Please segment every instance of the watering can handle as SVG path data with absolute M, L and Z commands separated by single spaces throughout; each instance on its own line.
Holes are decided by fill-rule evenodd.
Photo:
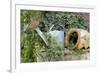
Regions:
M 50 27 L 49 31 L 51 31 L 54 26 L 54 24 Z
M 49 31 L 51 31 L 54 26 L 54 24 L 50 27 Z M 64 29 L 64 27 L 63 26 L 58 24 L 60 26 Z

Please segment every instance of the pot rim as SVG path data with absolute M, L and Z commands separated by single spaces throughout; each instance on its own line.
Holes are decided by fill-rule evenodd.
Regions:
M 65 37 L 65 44 L 68 44 L 69 42 L 69 40 L 71 36 L 74 32 L 76 32 L 78 36 L 76 44 L 69 49 L 75 49 L 78 45 L 80 41 L 80 33 L 79 29 L 75 28 L 71 28 L 68 32 Z

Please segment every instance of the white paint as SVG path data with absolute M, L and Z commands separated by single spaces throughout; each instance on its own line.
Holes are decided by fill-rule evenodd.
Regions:
M 91 5 L 95 5 L 97 7 L 96 10 L 96 16 L 95 20 L 96 30 L 97 30 L 95 34 L 93 35 L 96 36 L 96 42 L 94 43 L 96 46 L 95 51 L 96 49 L 97 54 L 96 55 L 97 62 L 96 60 L 97 66 L 95 67 L 91 67 L 77 68 L 73 68 L 73 67 L 65 69 L 61 70 L 63 69 L 52 70 L 48 70 L 48 69 L 45 71 L 41 71 L 41 69 L 37 72 L 34 73 L 81 73 L 79 72 L 84 73 L 99 73 L 100 65 L 100 47 L 99 49 L 100 45 L 100 3 L 99 5 L 100 1 L 99 0 L 31 0 L 35 2 L 40 2 L 45 1 L 47 3 L 55 1 L 54 2 L 54 4 L 63 2 L 67 4 L 80 4 Z M 0 45 L 1 43 L 0 47 L 1 51 L 0 49 L 0 73 L 10 73 L 7 71 L 11 68 L 9 68 L 10 66 L 9 61 L 10 63 L 9 59 L 10 61 L 10 54 L 9 56 L 10 52 L 10 43 L 9 45 L 10 39 L 9 40 L 10 33 L 9 35 L 10 31 L 10 22 L 9 17 L 10 19 L 9 7 L 10 9 L 9 4 L 9 0 L 1 0 L 0 3 L 0 10 L 1 8 L 0 13 L 0 24 L 1 22 L 0 26 L 1 24 L 0 31 L 1 35 L 0 36 Z M 21 1 L 23 0 L 19 0 Z M 23 73 L 25 73 L 24 71 Z M 27 73 L 29 73 L 28 71 Z
M 13 25 L 13 31 L 16 32 L 16 41 L 14 41 L 14 38 L 12 42 L 13 42 L 12 47 L 14 47 L 13 43 L 14 44 L 16 42 L 16 49 L 12 49 L 14 50 L 12 51 L 16 53 L 12 55 L 16 57 L 14 58 L 13 56 L 12 60 L 13 61 L 12 66 L 13 67 L 12 70 L 20 72 L 19 71 L 25 72 L 23 71 L 33 71 L 33 72 L 37 71 L 41 69 L 42 70 L 47 70 L 45 69 L 49 70 L 64 69 L 73 67 L 74 68 L 84 67 L 88 67 L 93 65 L 94 67 L 95 61 L 95 55 L 94 51 L 95 53 L 94 49 L 95 47 L 93 43 L 94 43 L 94 29 L 93 25 L 94 26 L 93 22 L 94 14 L 93 16 L 94 12 L 93 14 L 93 8 L 89 6 L 89 8 L 86 6 L 82 5 L 78 6 L 79 5 L 69 5 L 55 4 L 57 5 L 51 4 L 49 3 L 48 5 L 44 3 L 43 3 L 39 5 L 36 3 L 33 4 L 35 5 L 31 5 L 29 1 L 28 4 L 17 4 L 14 9 L 14 6 L 13 9 L 13 15 L 17 15 L 12 17 L 13 18 L 12 23 L 15 24 L 16 22 L 16 25 Z M 90 34 L 91 39 L 90 37 L 91 45 L 90 43 L 91 47 L 91 55 L 90 60 L 74 61 L 69 61 L 53 62 L 49 62 L 43 63 L 45 62 L 39 63 L 31 63 L 23 64 L 25 63 L 20 63 L 20 24 L 21 26 L 20 21 L 20 10 L 22 9 L 35 10 L 50 11 L 56 11 L 71 12 L 83 12 L 90 13 L 90 22 L 91 20 L 90 24 L 91 30 L 90 29 L 91 35 Z M 15 31 L 14 27 L 16 27 L 16 31 Z M 15 33 L 12 34 L 15 35 Z M 16 17 L 16 21 L 15 19 Z M 14 35 L 13 37 L 15 37 Z M 80 8 L 81 7 L 83 8 Z

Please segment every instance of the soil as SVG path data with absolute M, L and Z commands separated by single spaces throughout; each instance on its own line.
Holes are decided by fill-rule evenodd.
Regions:
M 65 50 L 67 54 L 65 54 L 64 59 L 64 60 L 68 61 L 69 60 L 89 60 L 90 58 L 90 54 L 89 49 L 85 49 L 85 52 L 81 54 L 76 54 L 78 55 L 73 54 L 73 52 L 69 50 Z

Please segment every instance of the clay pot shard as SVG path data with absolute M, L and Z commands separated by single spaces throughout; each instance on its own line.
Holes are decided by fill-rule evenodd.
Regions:
M 68 46 L 69 43 L 71 46 L 70 49 L 74 49 L 77 48 L 77 49 L 85 48 L 86 49 L 89 48 L 89 32 L 87 30 L 84 30 L 84 29 L 71 28 L 71 29 L 70 28 L 65 37 L 65 45 Z M 76 37 L 73 37 L 75 33 Z M 71 41 L 73 39 L 73 41 Z M 74 39 L 73 38 L 74 38 Z M 70 43 L 71 42 L 71 43 Z M 73 44 L 73 45 L 72 44 Z

